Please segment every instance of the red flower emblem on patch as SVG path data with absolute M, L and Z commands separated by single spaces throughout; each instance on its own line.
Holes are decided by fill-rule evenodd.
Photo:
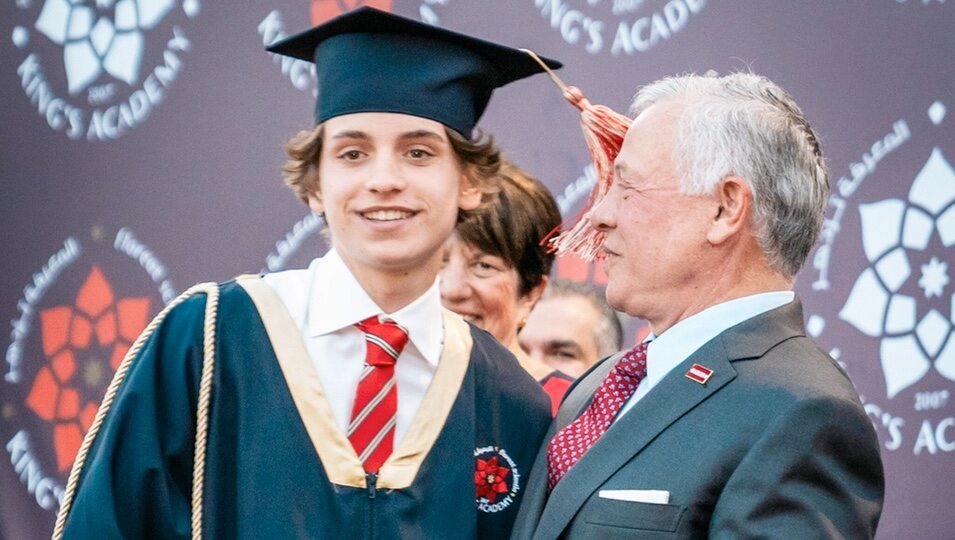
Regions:
M 509 489 L 506 480 L 511 470 L 500 464 L 497 456 L 494 456 L 489 459 L 485 460 L 478 458 L 475 473 L 476 493 L 478 498 L 486 498 L 489 502 L 494 503 L 499 494 L 508 492 Z
M 107 385 L 132 343 L 146 326 L 150 308 L 150 300 L 146 297 L 133 297 L 116 300 L 112 286 L 95 264 L 76 296 L 75 306 L 58 306 L 42 310 L 39 315 L 42 347 L 47 363 L 40 368 L 25 403 L 43 420 L 52 424 L 54 445 L 58 470 L 63 473 L 70 468 L 95 415 Z

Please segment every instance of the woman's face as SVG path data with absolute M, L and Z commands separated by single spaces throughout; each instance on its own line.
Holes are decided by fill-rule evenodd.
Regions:
M 445 307 L 461 315 L 467 320 L 490 333 L 505 346 L 516 345 L 518 325 L 529 313 L 532 302 L 528 295 L 519 296 L 519 278 L 516 270 L 499 257 L 488 254 L 466 243 L 456 233 L 446 242 L 442 268 L 439 274 L 441 298 Z

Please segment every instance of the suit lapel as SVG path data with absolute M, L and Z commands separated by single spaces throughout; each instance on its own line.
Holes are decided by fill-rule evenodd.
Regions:
M 717 392 L 736 376 L 720 340 L 713 340 L 679 365 L 610 428 L 577 464 L 565 476 L 555 488 L 543 513 L 537 535 L 540 539 L 558 537 L 586 500 L 616 472 L 670 425 L 700 403 Z M 693 362 L 704 364 L 715 372 L 706 384 L 702 385 L 683 376 Z
M 618 353 L 596 365 L 586 374 L 576 381 L 568 391 L 557 416 L 551 426 L 536 457 L 517 519 L 513 538 L 529 538 L 540 519 L 547 500 L 547 481 L 548 473 L 547 456 L 548 444 L 557 432 L 578 417 L 589 404 L 598 385 L 623 353 Z
M 583 413 L 594 397 L 595 391 L 607 374 L 627 351 L 623 351 L 609 357 L 581 376 L 578 383 L 571 387 L 553 423 L 557 430 L 564 428 Z
M 801 303 L 797 300 L 750 319 L 724 332 L 706 344 L 677 366 L 631 409 L 612 426 L 589 451 L 565 476 L 551 494 L 543 510 L 535 538 L 556 538 L 561 534 L 587 499 L 615 473 L 679 418 L 719 391 L 736 377 L 736 371 L 730 362 L 745 358 L 758 358 L 775 345 L 792 337 L 804 335 Z M 559 421 L 564 413 L 571 418 L 564 423 L 554 422 L 559 429 L 580 415 L 612 364 L 608 359 L 606 369 L 594 369 L 578 387 L 587 387 L 588 394 L 585 399 L 568 400 L 558 415 Z M 685 377 L 685 373 L 695 362 L 714 370 L 711 378 L 703 385 Z M 539 466 L 546 472 L 546 445 L 538 459 Z M 545 477 L 542 491 L 546 493 L 546 473 L 536 475 Z

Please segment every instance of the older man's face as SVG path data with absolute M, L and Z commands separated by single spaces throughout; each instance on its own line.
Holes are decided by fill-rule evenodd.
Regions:
M 684 106 L 677 102 L 662 102 L 647 109 L 631 125 L 615 163 L 616 179 L 608 194 L 592 215 L 593 224 L 607 234 L 604 246 L 606 257 L 604 267 L 608 276 L 607 300 L 615 309 L 649 320 L 655 333 L 659 333 L 681 319 L 704 284 L 700 276 L 708 270 L 700 266 L 709 247 L 705 237 L 708 226 L 716 216 L 712 197 L 688 196 L 679 191 L 679 175 L 676 165 L 675 131 Z
M 601 315 L 590 300 L 580 295 L 572 294 L 568 295 L 545 297 L 540 300 L 529 315 L 525 326 L 518 335 L 519 344 L 529 356 L 573 377 L 579 377 L 600 358 L 595 332 L 600 323 Z

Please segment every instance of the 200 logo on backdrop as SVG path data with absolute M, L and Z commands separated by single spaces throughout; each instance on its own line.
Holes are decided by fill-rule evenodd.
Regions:
M 26 54 L 16 69 L 22 88 L 29 101 L 52 129 L 66 134 L 69 138 L 99 141 L 115 139 L 143 123 L 164 100 L 169 89 L 182 72 L 182 57 L 192 47 L 182 24 L 198 16 L 201 0 L 16 0 L 21 11 L 12 33 L 13 44 Z
M 882 133 L 834 184 L 821 241 L 811 261 L 814 282 L 806 305 L 836 302 L 834 313 L 810 313 L 806 329 L 822 343 L 832 347 L 831 353 L 848 368 L 887 450 L 929 455 L 955 451 L 955 422 L 950 389 L 955 378 L 955 299 L 948 275 L 955 261 L 951 247 L 955 244 L 955 169 L 951 161 L 953 148 L 945 148 L 938 133 L 948 112 L 941 100 L 930 105 L 925 116 L 898 119 Z M 871 193 L 885 186 L 892 188 L 890 193 Z M 918 165 L 916 169 L 899 158 L 903 156 Z M 836 263 L 841 272 L 829 273 Z
M 699 14 L 706 6 L 705 0 L 533 0 L 541 15 L 567 44 L 583 46 L 588 53 L 596 54 L 608 51 L 613 55 L 631 55 L 648 51 L 663 41 L 671 39 L 685 28 L 693 17 Z
M 3 396 L 0 406 L 0 433 L 8 459 L 4 460 L 20 480 L 24 489 L 44 510 L 57 511 L 67 475 L 114 372 L 132 344 L 154 314 L 177 295 L 165 265 L 126 227 L 109 237 L 100 226 L 92 228 L 88 242 L 71 236 L 34 275 L 17 304 L 19 315 L 12 323 L 11 343 L 6 349 Z

